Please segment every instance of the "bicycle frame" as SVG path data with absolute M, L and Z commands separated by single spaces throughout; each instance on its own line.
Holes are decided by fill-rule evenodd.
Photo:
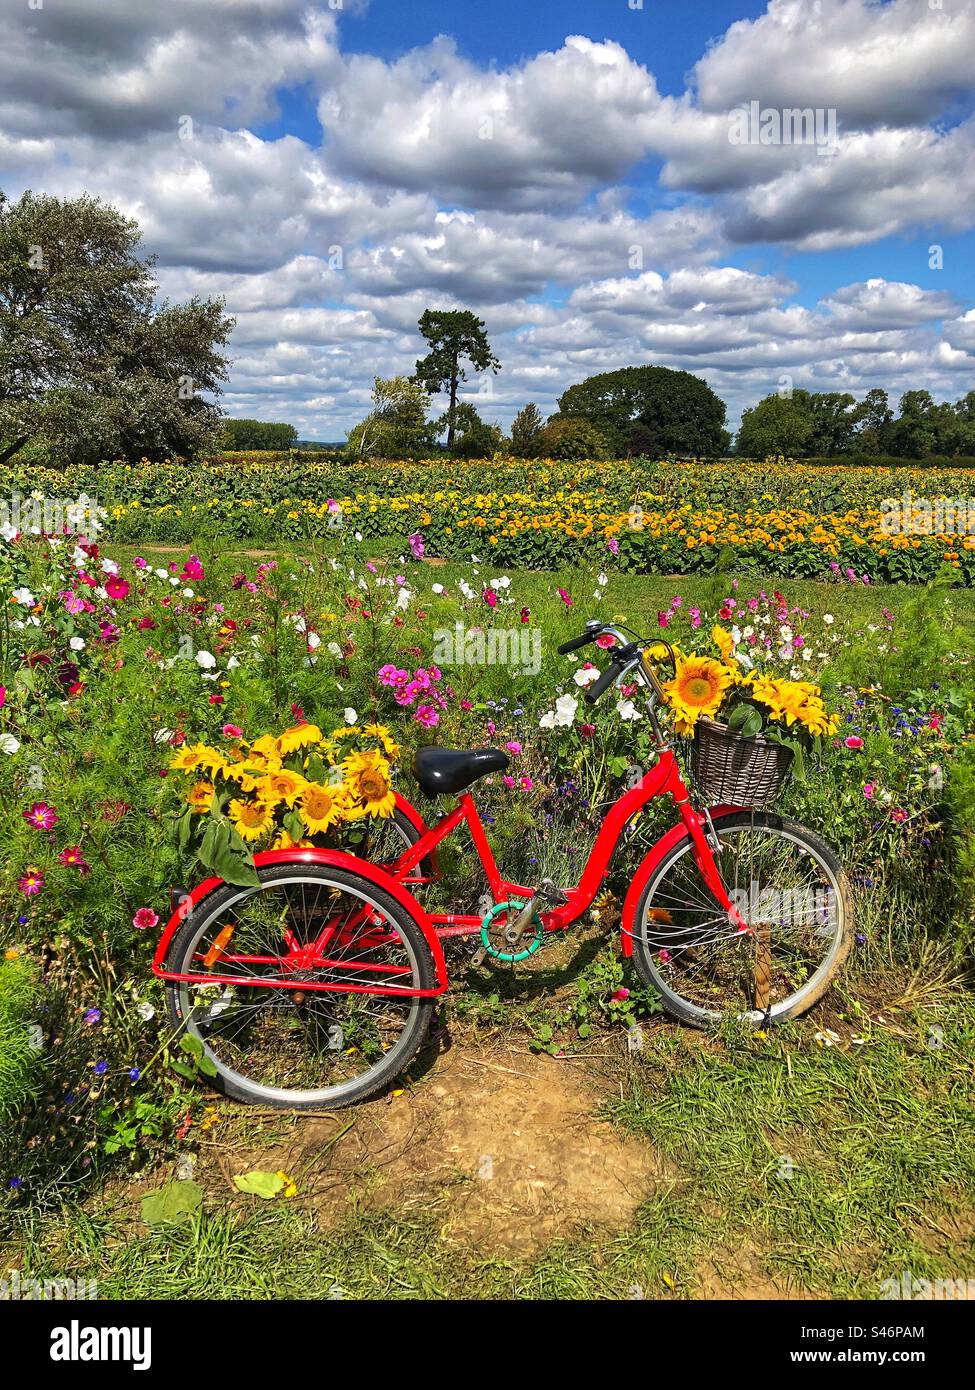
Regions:
M 397 803 L 420 837 L 393 865 L 379 866 L 340 851 L 317 849 L 268 851 L 255 856 L 257 866 L 315 864 L 349 869 L 389 893 L 411 914 L 427 941 L 433 955 L 437 984 L 432 990 L 413 990 L 391 985 L 294 980 L 294 972 L 342 965 L 326 955 L 335 933 L 327 925 L 314 941 L 303 945 L 285 933 L 286 953 L 280 957 L 250 957 L 221 954 L 220 961 L 275 966 L 284 974 L 246 977 L 201 972 L 177 973 L 165 969 L 165 958 L 171 939 L 189 911 L 223 883 L 218 878 L 205 881 L 183 898 L 158 942 L 152 969 L 157 976 L 172 982 L 430 997 L 443 993 L 449 985 L 442 944 L 445 939 L 480 934 L 483 918 L 474 914 L 426 912 L 409 888 L 427 881 L 413 873 L 425 858 L 435 863 L 438 846 L 464 823 L 468 829 L 495 903 L 532 898 L 535 888 L 506 879 L 499 869 L 471 792 L 464 792 L 455 807 L 430 828 L 410 801 L 397 793 Z M 712 849 L 713 826 L 710 812 L 700 813 L 694 808 L 673 751 L 661 731 L 654 709 L 661 688 L 645 652 L 632 666 L 640 683 L 648 688 L 650 714 L 656 736 L 658 760 L 635 787 L 623 794 L 610 808 L 591 849 L 578 883 L 566 892 L 566 902 L 539 913 L 544 934 L 567 929 L 589 909 L 603 883 L 626 825 L 656 796 L 670 795 L 681 818 L 647 855 L 631 885 L 621 920 L 623 954 L 632 954 L 632 924 L 637 896 L 664 855 L 685 834 L 691 837 L 693 859 L 710 893 L 742 933 L 752 931 L 732 903 L 723 882 Z M 370 913 L 366 908 L 343 926 L 342 933 L 357 930 Z M 356 939 L 382 944 L 382 928 L 372 928 Z M 738 808 L 719 807 L 712 814 L 721 816 Z M 625 644 L 622 632 L 614 634 Z

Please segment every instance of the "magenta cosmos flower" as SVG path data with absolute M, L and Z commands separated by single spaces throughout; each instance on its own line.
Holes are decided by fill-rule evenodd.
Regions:
M 417 707 L 414 717 L 416 721 L 425 727 L 432 727 L 439 723 L 439 715 L 433 706 L 425 704 Z
M 118 575 L 109 575 L 105 582 L 105 589 L 110 599 L 117 601 L 124 600 L 128 595 L 130 591 L 130 587 L 127 580 Z
M 51 830 L 59 818 L 54 808 L 46 802 L 36 802 L 23 815 L 24 820 L 32 827 L 43 830 Z
M 20 878 L 18 887 L 23 894 L 28 897 L 38 894 L 44 886 L 45 880 L 43 873 L 34 866 L 28 866 L 24 875 Z
M 153 929 L 158 923 L 159 919 L 157 914 L 151 908 L 143 907 L 136 911 L 132 920 L 133 926 L 140 930 Z
M 861 737 L 855 735 L 851 735 L 844 739 L 844 743 L 847 748 L 855 750 L 862 749 L 864 745 Z
M 90 866 L 85 859 L 80 846 L 75 845 L 67 847 L 58 855 L 59 863 L 64 866 L 77 868 L 83 876 L 90 871 Z

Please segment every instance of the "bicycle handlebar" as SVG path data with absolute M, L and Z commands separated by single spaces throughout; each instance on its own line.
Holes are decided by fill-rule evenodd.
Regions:
M 619 679 L 623 672 L 630 663 L 616 658 L 606 667 L 597 680 L 587 687 L 584 693 L 584 698 L 588 704 L 595 704 L 602 695 Z

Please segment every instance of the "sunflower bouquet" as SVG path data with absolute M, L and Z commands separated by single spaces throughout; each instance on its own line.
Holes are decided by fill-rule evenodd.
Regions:
M 710 636 L 720 655 L 715 657 L 674 649 L 674 676 L 663 685 L 676 732 L 685 737 L 694 737 L 702 720 L 715 721 L 743 739 L 763 738 L 791 749 L 800 767 L 804 752 L 838 731 L 839 717 L 827 709 L 819 686 L 806 681 L 776 677 L 745 669 L 735 657 L 732 635 L 716 624 Z
M 171 760 L 170 769 L 194 778 L 176 818 L 176 839 L 181 852 L 192 855 L 205 869 L 231 883 L 249 885 L 258 882 L 252 853 L 257 849 L 305 848 L 335 842 L 343 836 L 362 839 L 363 821 L 392 817 L 395 806 L 391 766 L 400 751 L 385 725 L 343 726 L 326 735 L 313 723 L 301 722 L 276 735 L 265 734 L 249 742 L 237 736 L 225 752 L 200 742 L 183 745 Z

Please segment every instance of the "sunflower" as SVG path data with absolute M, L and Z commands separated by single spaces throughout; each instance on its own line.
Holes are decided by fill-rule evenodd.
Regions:
M 318 727 L 310 723 L 304 723 L 285 730 L 276 740 L 278 754 L 283 758 L 289 754 L 305 747 L 321 743 L 323 735 Z
M 273 810 L 259 801 L 246 802 L 235 798 L 229 804 L 229 815 L 238 834 L 245 840 L 257 841 L 273 826 Z
M 364 814 L 387 818 L 392 815 L 396 802 L 389 775 L 391 766 L 376 750 L 363 753 L 354 752 L 347 757 L 342 764 L 346 779 L 345 785 L 354 801 L 361 803 Z
M 766 706 L 772 719 L 783 719 L 790 700 L 788 689 L 789 682 L 768 676 L 756 676 L 750 683 L 752 697 Z
M 188 744 L 175 753 L 169 765 L 172 770 L 187 772 L 198 771 L 206 765 L 206 754 L 214 750 L 209 750 L 201 742 L 193 745 Z
M 400 747 L 393 739 L 387 726 L 376 723 L 370 723 L 365 726 L 363 731 L 365 735 L 380 742 L 386 754 L 391 760 L 395 760 L 399 755 Z
M 721 655 L 722 659 L 736 675 L 738 671 L 738 665 L 733 656 L 734 648 L 734 641 L 731 635 L 717 623 L 712 628 L 711 638 Z
M 306 779 L 298 773 L 285 768 L 271 773 L 261 779 L 257 789 L 264 802 L 276 805 L 283 801 L 289 808 L 293 807 L 296 800 L 307 784 Z
M 242 791 L 250 793 L 257 790 L 263 778 L 269 775 L 267 769 L 256 764 L 242 763 L 223 767 L 222 774 L 225 779 L 233 782 L 240 787 Z
M 306 782 L 300 798 L 299 817 L 306 828 L 312 833 L 322 833 L 346 817 L 345 799 L 341 789 L 314 782 Z
M 691 733 L 699 717 L 717 714 L 726 691 L 734 682 L 734 675 L 722 662 L 691 654 L 678 660 L 674 677 L 663 685 L 663 689 L 674 712 L 676 729 L 683 734 Z
M 213 798 L 214 788 L 212 783 L 205 781 L 198 781 L 186 796 L 186 801 L 193 809 L 196 814 L 209 810 Z

